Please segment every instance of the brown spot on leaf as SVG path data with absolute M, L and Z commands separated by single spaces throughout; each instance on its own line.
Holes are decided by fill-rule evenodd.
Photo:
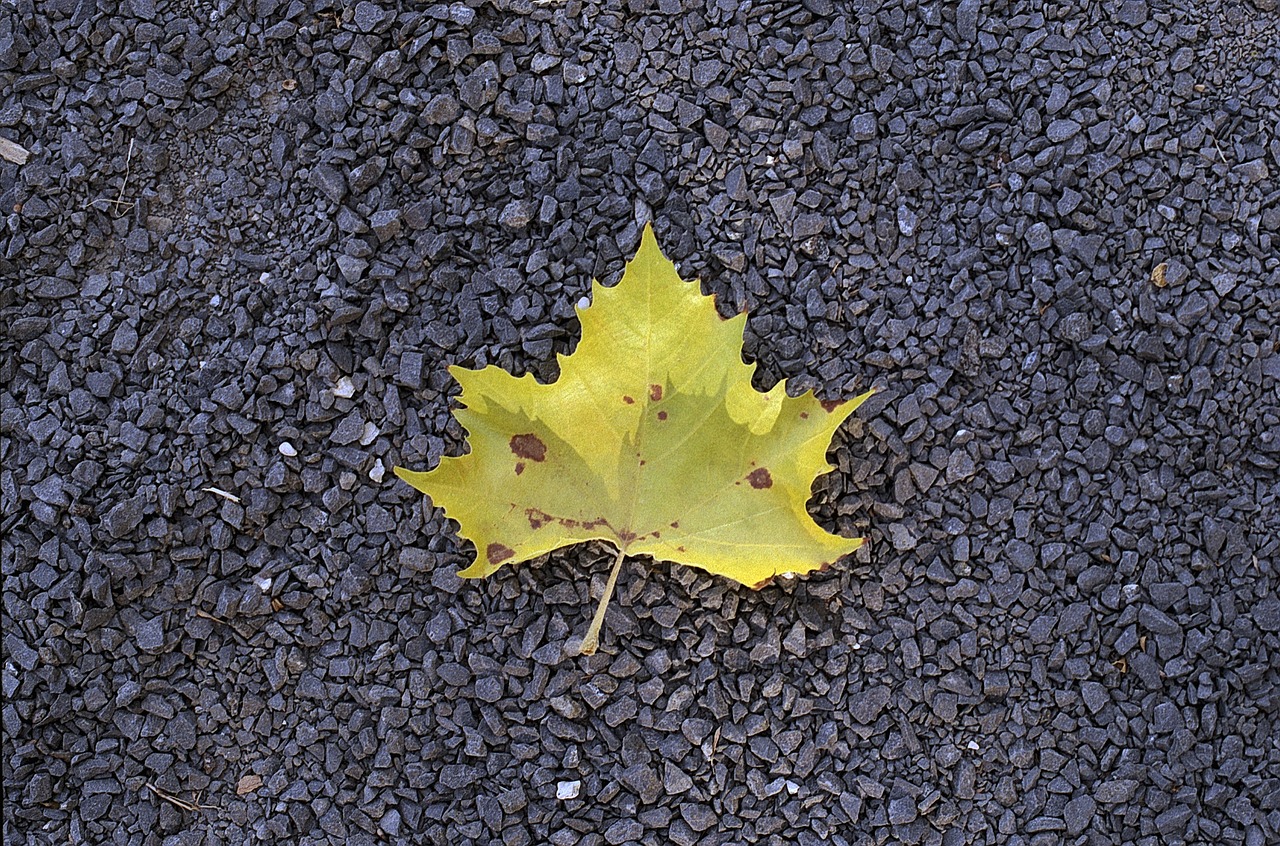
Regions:
M 580 525 L 580 521 L 570 518 L 561 518 L 559 521 L 563 527 L 572 529 L 576 528 Z
M 677 550 L 680 552 L 685 552 L 686 548 L 685 547 L 681 545 L 682 546 L 677 546 Z
M 486 549 L 486 555 L 490 564 L 498 564 L 513 557 L 515 553 L 511 548 L 499 543 L 490 543 Z
M 552 520 L 552 516 L 536 508 L 528 508 L 525 512 L 531 528 L 536 531 L 544 525 Z
M 676 529 L 680 528 L 679 527 L 679 523 L 678 521 L 674 521 L 670 523 L 671 528 Z
M 524 462 L 517 462 L 515 466 L 515 475 L 521 475 L 525 468 Z
M 541 462 L 545 460 L 547 448 L 545 444 L 536 434 L 530 433 L 512 435 L 509 444 L 511 451 L 519 457 Z
M 771 476 L 766 468 L 761 467 L 752 471 L 747 477 L 748 481 L 754 489 L 766 489 L 771 487 L 773 483 Z
M 624 543 L 628 544 L 634 541 L 638 537 L 635 533 L 629 530 L 623 530 L 621 531 L 616 531 L 618 539 Z
M 650 400 L 656 402 L 661 400 L 663 396 L 663 386 L 656 384 L 650 384 L 649 389 Z
M 624 395 L 623 400 L 626 404 L 630 405 L 635 403 L 635 399 L 628 395 Z
M 833 411 L 842 404 L 840 401 L 824 400 L 819 403 L 825 411 L 829 413 Z
M 808 412 L 801 411 L 799 416 L 803 419 L 808 419 L 809 415 Z
M 668 415 L 666 411 L 657 411 L 657 420 L 663 421 L 667 419 Z

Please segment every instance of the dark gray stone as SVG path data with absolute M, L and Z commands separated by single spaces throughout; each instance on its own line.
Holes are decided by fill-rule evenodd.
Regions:
M 1143 0 L 1124 0 L 1119 9 L 1117 17 L 1120 23 L 1133 27 L 1142 26 L 1148 19 L 1148 4 Z
M 981 7 L 980 0 L 961 0 L 956 9 L 956 28 L 960 38 L 969 43 L 974 43 L 977 39 L 977 27 L 978 17 Z
M 1042 251 L 1048 249 L 1052 244 L 1052 236 L 1048 225 L 1043 222 L 1037 222 L 1030 227 L 1026 233 L 1026 242 L 1028 247 L 1034 251 Z
M 1075 837 L 1087 830 L 1096 812 L 1097 805 L 1094 799 L 1088 796 L 1077 796 L 1068 802 L 1064 808 L 1063 813 L 1066 831 L 1069 836 Z
M 679 813 L 687 825 L 695 832 L 701 832 L 706 831 L 717 824 L 717 815 L 708 805 L 689 802 L 684 802 L 679 805 Z
M 329 165 L 319 165 L 311 171 L 311 183 L 324 195 L 333 202 L 340 202 L 347 193 L 346 181 L 340 171 Z
M 861 113 L 853 118 L 849 126 L 850 136 L 856 141 L 867 141 L 874 140 L 878 133 L 878 119 L 874 113 Z
M 1269 596 L 1256 603 L 1252 608 L 1251 615 L 1256 625 L 1265 632 L 1280 632 L 1280 598 Z
M 851 695 L 852 702 L 849 715 L 857 722 L 866 725 L 872 724 L 889 702 L 891 697 L 891 690 L 886 686 L 876 686 Z
M 534 210 L 531 204 L 522 200 L 513 200 L 504 206 L 499 216 L 499 223 L 505 228 L 511 230 L 522 230 L 533 220 Z
M 135 496 L 117 504 L 110 509 L 103 520 L 103 525 L 111 536 L 115 538 L 122 538 L 128 535 L 138 527 L 144 518 L 144 502 Z
M 900 796 L 890 800 L 888 807 L 888 817 L 891 824 L 898 825 L 905 825 L 914 821 L 918 815 L 917 803 L 911 796 Z
M 138 625 L 135 637 L 138 646 L 142 651 L 152 654 L 156 654 L 163 651 L 166 641 L 164 623 L 162 616 L 156 616 L 146 620 Z
M 1133 779 L 1114 779 L 1099 784 L 1093 793 L 1093 797 L 1099 804 L 1121 804 L 1131 801 L 1135 796 L 1139 786 L 1139 782 Z
M 629 842 L 638 841 L 644 836 L 644 827 L 637 821 L 633 819 L 623 819 L 615 822 L 605 829 L 604 836 L 605 842 L 614 846 Z
M 503 684 L 501 679 L 493 676 L 489 676 L 477 679 L 475 687 L 477 697 L 483 701 L 492 703 L 500 701 L 503 695 Z
M 1068 119 L 1059 119 L 1051 122 L 1046 129 L 1046 134 L 1050 141 L 1057 143 L 1061 143 L 1072 138 L 1080 132 L 1082 127 L 1078 122 Z
M 1151 605 L 1143 605 L 1139 611 L 1139 623 L 1149 631 L 1160 634 L 1178 634 L 1182 633 L 1182 628 L 1176 621 L 1159 609 Z
M 337 264 L 340 272 L 344 280 L 350 284 L 354 284 L 360 281 L 363 277 L 365 272 L 369 266 L 367 261 L 352 256 L 342 255 L 337 258 Z
M 1179 805 L 1162 812 L 1155 817 L 1155 827 L 1158 832 L 1167 837 L 1184 834 L 1187 826 L 1194 815 L 1192 809 L 1186 806 Z
M 9 658 L 28 671 L 34 670 L 39 662 L 39 653 L 28 645 L 20 638 L 13 634 L 5 635 L 4 641 L 5 651 Z
M 461 105 L 456 98 L 447 93 L 440 93 L 431 98 L 424 107 L 422 113 L 422 119 L 429 125 L 443 126 L 449 124 L 458 119 L 461 114 Z

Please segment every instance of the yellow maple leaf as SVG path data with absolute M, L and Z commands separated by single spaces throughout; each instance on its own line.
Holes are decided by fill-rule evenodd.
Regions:
M 788 398 L 783 380 L 765 394 L 751 387 L 752 368 L 740 358 L 746 313 L 725 320 L 695 282 L 683 282 L 647 225 L 639 250 L 616 287 L 593 283 L 591 306 L 578 309 L 583 334 L 574 354 L 559 356 L 560 376 L 553 384 L 538 384 L 530 374 L 518 378 L 493 365 L 477 371 L 451 366 L 450 372 L 462 387 L 456 418 L 469 434 L 470 453 L 444 459 L 429 473 L 395 467 L 396 475 L 427 495 L 459 525 L 459 534 L 476 545 L 476 560 L 459 575 L 484 578 L 504 565 L 532 559 L 559 548 L 591 540 L 607 541 L 619 551 L 606 591 L 581 650 L 590 655 L 623 557 L 639 555 L 694 566 L 758 589 L 779 573 L 801 574 L 827 567 L 865 542 L 828 533 L 816 524 L 805 509 L 815 477 L 832 469 L 825 457 L 835 430 L 874 390 L 844 402 L 821 402 L 811 393 Z

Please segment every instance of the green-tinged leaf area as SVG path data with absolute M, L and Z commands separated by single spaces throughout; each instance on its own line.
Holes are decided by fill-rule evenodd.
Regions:
M 812 393 L 788 398 L 783 382 L 764 394 L 751 386 L 752 368 L 740 358 L 746 314 L 723 320 L 696 282 L 683 282 L 647 226 L 638 252 L 615 287 L 593 284 L 590 307 L 578 310 L 583 334 L 574 353 L 559 357 L 561 373 L 556 383 L 543 385 L 492 366 L 474 372 L 454 365 L 449 371 L 463 387 L 456 416 L 469 435 L 469 454 L 443 459 L 433 471 L 417 472 L 396 467 L 396 475 L 427 495 L 460 525 L 459 534 L 476 546 L 477 558 L 461 575 L 484 578 L 503 566 L 532 559 L 558 548 L 593 540 L 608 541 L 624 554 L 686 564 L 757 588 L 781 573 L 801 574 L 829 566 L 858 548 L 864 540 L 831 535 L 816 524 L 806 510 L 815 477 L 832 469 L 825 458 L 835 431 L 873 391 L 841 403 L 821 403 Z

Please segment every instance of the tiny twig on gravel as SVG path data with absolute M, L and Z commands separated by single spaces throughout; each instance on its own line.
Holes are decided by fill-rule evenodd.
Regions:
M 126 169 L 120 190 L 116 199 L 102 198 L 97 198 L 86 204 L 83 208 L 94 207 L 97 202 L 104 202 L 113 206 L 117 216 L 121 216 L 137 204 L 132 201 L 124 201 L 124 197 L 131 171 L 131 160 L 135 142 L 131 138 L 126 158 Z
M 208 619 L 223 625 L 231 625 L 230 621 L 207 612 L 200 609 L 195 609 L 195 616 Z
M 189 802 L 164 791 L 147 782 L 145 786 L 160 798 L 184 810 L 191 811 L 198 811 L 205 810 L 208 806 L 203 806 L 195 802 Z

